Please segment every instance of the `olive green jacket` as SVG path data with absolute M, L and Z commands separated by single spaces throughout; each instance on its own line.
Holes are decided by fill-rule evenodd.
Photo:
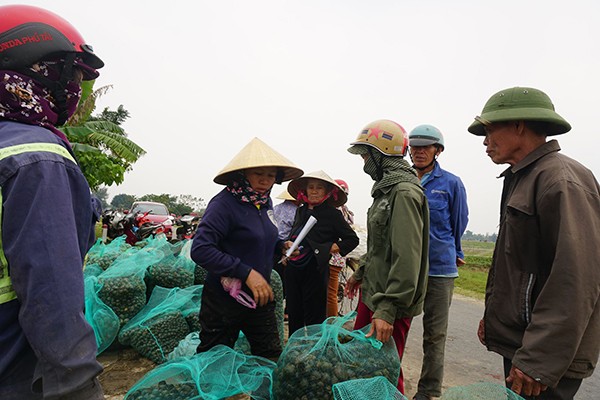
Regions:
M 374 312 L 373 318 L 382 319 L 391 324 L 397 319 L 419 315 L 422 311 L 426 288 L 428 272 L 429 225 L 429 210 L 427 200 L 422 188 L 412 183 L 401 182 L 379 190 L 368 212 L 367 229 L 368 227 L 367 254 L 361 260 L 361 266 L 355 273 L 354 278 L 362 283 L 362 300 L 369 309 Z

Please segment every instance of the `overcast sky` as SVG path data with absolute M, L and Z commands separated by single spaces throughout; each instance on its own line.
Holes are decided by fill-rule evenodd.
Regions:
M 208 200 L 222 188 L 211 180 L 255 135 L 308 172 L 321 169 L 335 178 L 343 178 L 351 185 L 348 205 L 355 213 L 358 224 L 365 224 L 372 180 L 362 171 L 362 159 L 345 151 L 366 124 L 377 119 L 393 119 L 409 131 L 423 122 L 437 126 L 445 135 L 446 149 L 439 159 L 442 167 L 461 177 L 467 189 L 470 212 L 469 230 L 480 233 L 497 231 L 501 180 L 495 179 L 506 166 L 494 165 L 485 154 L 482 138 L 469 134 L 466 129 L 493 93 L 512 86 L 530 86 L 544 90 L 552 99 L 558 112 L 574 126 L 570 133 L 557 137 L 564 152 L 600 175 L 600 158 L 597 153 L 600 132 L 596 123 L 600 101 L 599 1 L 512 1 L 303 0 L 121 1 L 42 0 L 22 2 L 48 8 L 73 23 L 106 64 L 95 86 L 114 86 L 101 100 L 98 111 L 107 106 L 114 110 L 122 103 L 132 116 L 123 126 L 132 140 L 148 151 L 119 186 L 109 187 L 109 194 L 188 194 Z M 274 198 L 284 187 L 275 185 Z

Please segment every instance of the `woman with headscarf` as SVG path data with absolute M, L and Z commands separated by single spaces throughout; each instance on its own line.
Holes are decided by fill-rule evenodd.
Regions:
M 317 222 L 300 244 L 300 255 L 288 259 L 285 276 L 289 332 L 290 336 L 297 330 L 309 325 L 322 323 L 326 319 L 327 296 L 329 273 L 329 261 L 332 255 L 338 253 L 343 257 L 351 251 L 359 244 L 359 239 L 342 214 L 336 207 L 343 205 L 347 199 L 345 192 L 331 177 L 322 171 L 317 171 L 293 180 L 288 186 L 288 192 L 302 203 L 297 211 L 289 240 L 294 241 L 311 216 L 315 218 Z
M 192 243 L 191 256 L 194 261 L 206 269 L 208 273 L 203 291 L 200 312 L 200 344 L 197 351 L 204 352 L 220 344 L 233 347 L 241 330 L 249 341 L 253 354 L 276 360 L 281 352 L 281 345 L 276 323 L 274 297 L 269 281 L 273 265 L 272 261 L 275 254 L 281 255 L 291 244 L 279 240 L 270 194 L 273 185 L 302 175 L 302 170 L 256 137 L 213 179 L 217 183 L 227 186 L 212 198 L 207 207 Z

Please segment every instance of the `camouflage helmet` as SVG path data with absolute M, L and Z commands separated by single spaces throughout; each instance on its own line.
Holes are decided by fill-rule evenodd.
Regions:
M 556 135 L 568 132 L 571 128 L 570 124 L 556 112 L 551 100 L 545 93 L 538 89 L 525 87 L 515 87 L 500 91 L 492 96 L 486 103 L 480 116 L 475 117 L 475 121 L 468 127 L 468 131 L 479 136 L 485 136 L 485 126 L 495 122 L 514 121 L 536 121 L 546 123 L 546 129 L 545 133 L 548 135 Z

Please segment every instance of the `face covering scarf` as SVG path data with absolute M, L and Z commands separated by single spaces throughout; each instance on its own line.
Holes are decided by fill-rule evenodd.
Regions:
M 55 128 L 58 117 L 58 110 L 54 102 L 51 91 L 30 77 L 14 71 L 0 70 L 0 118 L 28 124 L 42 126 L 50 130 L 62 139 L 65 143 L 69 143 L 64 133 Z M 75 111 L 81 95 L 81 89 L 78 83 L 69 81 L 65 90 L 68 114 L 70 117 Z M 48 79 L 59 80 L 58 62 L 39 62 L 30 69 Z
M 385 156 L 377 151 L 373 151 L 365 163 L 363 169 L 375 182 L 371 192 L 372 197 L 377 197 L 378 193 L 382 188 L 402 182 L 408 182 L 413 183 L 422 188 L 420 181 L 417 177 L 416 171 L 411 167 L 407 161 L 400 157 Z M 382 177 L 378 180 L 377 167 L 379 163 L 382 173 Z
M 226 188 L 237 200 L 243 202 L 261 206 L 267 204 L 270 198 L 271 189 L 262 194 L 254 190 L 242 173 L 240 173 L 229 182 Z
M 328 199 L 331 197 L 337 202 L 339 190 L 337 187 L 333 187 L 320 201 L 316 202 L 309 202 L 309 200 L 305 190 L 302 189 L 298 190 L 297 195 L 297 199 L 304 203 L 309 204 L 313 206 L 317 206 L 323 203 Z

